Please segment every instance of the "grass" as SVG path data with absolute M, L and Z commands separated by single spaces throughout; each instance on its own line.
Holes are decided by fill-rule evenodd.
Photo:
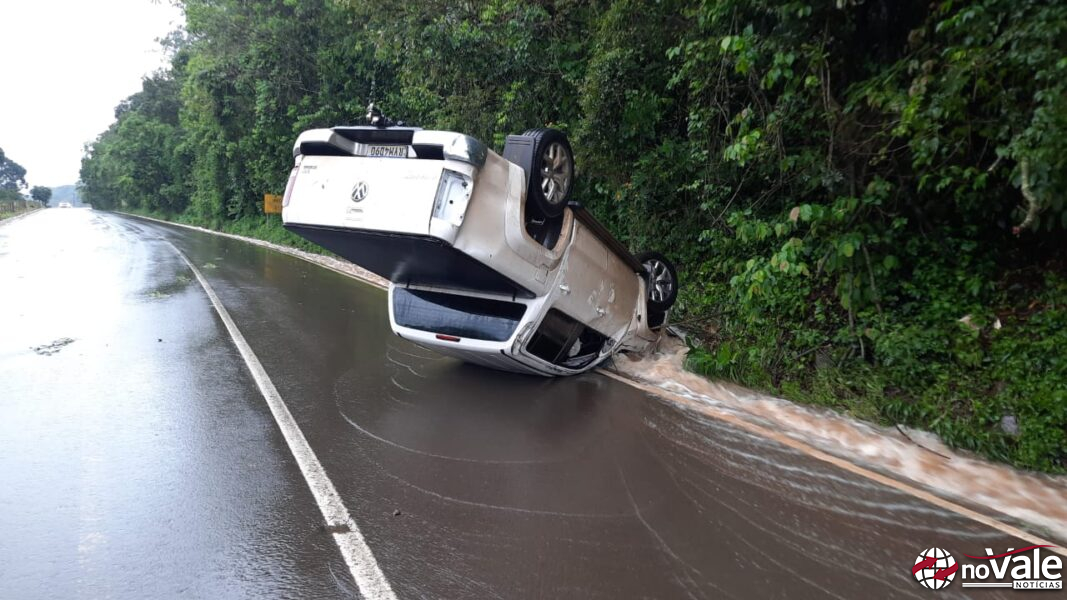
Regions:
M 948 445 L 1021 468 L 1051 473 L 1067 473 L 1067 342 L 1067 278 L 1049 271 L 1037 277 L 1033 292 L 1025 294 L 1016 289 L 974 326 L 954 321 L 940 323 L 902 318 L 900 327 L 879 341 L 874 361 L 837 361 L 827 358 L 789 356 L 787 360 L 772 346 L 773 339 L 727 339 L 692 349 L 686 367 L 707 377 L 731 381 L 800 403 L 826 407 L 845 414 L 885 425 L 901 424 L 934 432 Z
M 13 217 L 37 210 L 41 209 L 36 209 L 31 209 L 19 211 L 0 211 L 0 221 Z
M 215 231 L 248 237 L 287 246 L 314 253 L 329 256 L 334 256 L 320 247 L 284 229 L 279 215 L 267 215 L 245 216 L 235 220 L 216 220 L 199 218 L 192 214 L 182 213 L 176 215 L 149 210 L 124 208 L 123 211 L 132 214 L 154 218 L 172 222 L 195 226 Z

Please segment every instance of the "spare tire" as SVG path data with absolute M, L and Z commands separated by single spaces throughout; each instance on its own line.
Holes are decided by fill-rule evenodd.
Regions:
M 527 203 L 532 202 L 541 213 L 547 217 L 556 217 L 562 214 L 573 189 L 575 171 L 573 153 L 565 134 L 558 130 L 547 128 L 538 128 L 526 131 L 523 135 L 533 138 L 533 158 L 529 174 Z
M 647 303 L 650 313 L 664 313 L 672 307 L 677 297 L 678 291 L 678 280 L 676 268 L 665 256 L 660 253 L 651 251 L 637 254 L 635 258 L 644 266 L 647 291 Z

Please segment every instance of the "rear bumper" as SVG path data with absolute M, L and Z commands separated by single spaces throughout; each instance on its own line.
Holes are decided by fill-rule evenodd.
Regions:
M 398 331 L 396 335 L 436 352 L 469 363 L 475 364 L 492 369 L 532 375 L 547 376 L 553 376 L 558 374 L 539 369 L 519 360 L 508 354 L 505 349 L 474 348 L 467 344 L 447 342 L 440 342 L 423 339 L 419 336 L 409 337 L 410 331 Z
M 526 348 L 531 335 L 551 305 L 548 298 L 543 296 L 531 299 L 519 299 L 514 301 L 527 306 L 522 318 L 517 324 L 513 333 L 506 340 L 496 341 L 451 335 L 441 335 L 441 331 L 417 329 L 399 324 L 397 320 L 395 294 L 399 286 L 393 283 L 389 288 L 389 320 L 393 332 L 400 337 L 431 350 L 464 361 L 499 370 L 550 377 L 572 375 L 591 370 L 611 354 L 607 351 L 591 363 L 580 368 L 569 368 L 548 362 L 529 353 Z
M 442 240 L 435 237 L 345 228 L 287 223 L 285 228 L 318 245 L 395 283 L 410 284 L 489 293 L 528 299 L 536 297 L 533 292 Z
M 398 326 L 393 322 L 393 331 L 400 337 L 438 353 L 471 363 L 498 370 L 548 377 L 574 375 L 596 367 L 600 360 L 580 370 L 565 369 L 528 356 L 522 352 L 514 353 L 513 344 L 465 340 L 457 342 L 439 340 L 432 334 Z

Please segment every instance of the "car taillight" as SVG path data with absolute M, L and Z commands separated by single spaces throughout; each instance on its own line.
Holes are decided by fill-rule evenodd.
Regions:
M 457 342 L 461 341 L 461 338 L 454 336 L 443 334 L 436 334 L 436 339 L 444 341 Z
M 471 195 L 473 183 L 469 176 L 447 169 L 443 169 L 435 200 L 433 212 L 434 217 L 448 222 L 457 227 L 461 225 Z
M 285 207 L 289 205 L 290 199 L 292 194 L 299 168 L 299 162 L 291 171 L 287 183 L 283 197 L 282 206 Z

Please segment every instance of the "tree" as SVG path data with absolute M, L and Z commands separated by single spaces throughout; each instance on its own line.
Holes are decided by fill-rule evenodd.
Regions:
M 34 186 L 31 190 L 30 194 L 33 199 L 39 201 L 46 207 L 52 195 L 52 189 L 44 186 Z
M 2 148 L 0 148 L 0 189 L 19 190 L 26 186 L 25 178 L 26 170 L 21 165 L 6 157 Z

